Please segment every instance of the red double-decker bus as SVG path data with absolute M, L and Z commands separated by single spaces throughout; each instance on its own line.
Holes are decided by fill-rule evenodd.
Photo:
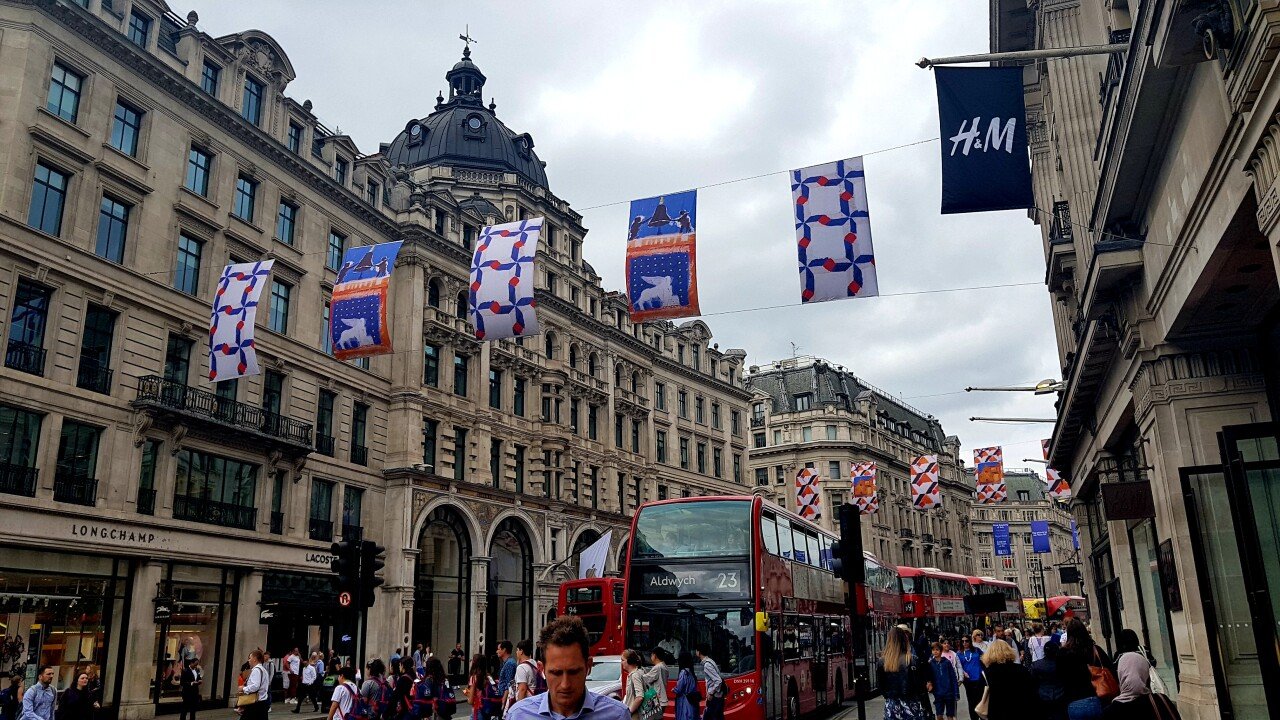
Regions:
M 626 575 L 624 622 L 626 647 L 645 650 L 660 646 L 676 657 L 706 644 L 726 684 L 725 716 L 730 720 L 792 719 L 821 705 L 838 703 L 852 685 L 852 642 L 844 600 L 845 586 L 830 570 L 831 545 L 835 538 L 815 525 L 756 496 L 672 499 L 643 505 L 634 518 Z
M 890 627 L 898 623 L 902 616 L 903 606 L 898 571 L 892 566 L 883 565 L 870 551 L 864 551 L 866 612 L 869 619 L 867 644 L 869 657 L 873 659 L 879 656 L 882 651 Z M 880 687 L 877 665 L 873 660 L 869 665 L 869 676 L 871 687 Z
M 967 624 L 964 598 L 972 592 L 968 576 L 946 572 L 936 568 L 921 568 L 898 566 L 902 592 L 902 618 L 911 628 L 913 635 L 923 630 L 932 639 L 941 634 L 956 635 L 962 630 L 961 625 Z
M 573 615 L 581 618 L 590 638 L 592 655 L 618 655 L 623 651 L 622 624 L 622 610 L 624 599 L 624 580 L 620 578 L 590 578 L 563 582 L 559 589 L 557 615 Z
M 1020 626 L 1024 624 L 1025 616 L 1025 611 L 1022 594 L 1016 584 L 1012 582 L 999 580 L 992 577 L 968 577 L 973 594 L 999 594 L 1004 598 L 1005 607 L 1003 612 L 980 613 L 974 616 L 975 627 L 986 628 L 993 624 L 1003 624 L 1015 623 Z

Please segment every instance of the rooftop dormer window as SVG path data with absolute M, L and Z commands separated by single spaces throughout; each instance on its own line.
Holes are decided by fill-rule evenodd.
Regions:
M 483 141 L 485 136 L 485 129 L 487 124 L 482 116 L 477 113 L 471 113 L 463 122 L 463 134 L 466 139 L 470 140 Z

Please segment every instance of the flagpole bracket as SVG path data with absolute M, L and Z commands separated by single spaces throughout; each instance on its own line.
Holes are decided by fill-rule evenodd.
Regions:
M 928 69 L 935 66 L 973 63 L 1067 58 L 1072 57 L 1112 54 L 1126 51 L 1129 47 L 1129 43 L 1112 43 L 1112 44 L 1059 48 L 978 54 L 935 58 L 924 57 L 914 64 L 923 69 Z

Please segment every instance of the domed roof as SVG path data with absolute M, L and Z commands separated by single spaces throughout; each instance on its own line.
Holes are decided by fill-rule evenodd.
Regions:
M 454 166 L 501 172 L 513 172 L 540 187 L 548 187 L 544 164 L 533 150 L 533 139 L 526 133 L 517 134 L 497 118 L 493 102 L 487 108 L 483 102 L 482 91 L 486 77 L 470 59 L 469 47 L 463 57 L 446 75 L 450 85 L 450 99 L 439 98 L 434 112 L 422 119 L 410 121 L 384 152 L 390 164 L 414 168 L 422 166 Z

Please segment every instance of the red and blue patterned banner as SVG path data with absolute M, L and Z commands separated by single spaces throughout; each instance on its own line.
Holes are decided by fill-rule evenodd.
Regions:
M 210 327 L 209 366 L 209 381 L 218 382 L 259 373 L 254 335 L 256 315 L 260 295 L 268 280 L 274 260 L 227 265 L 219 280 L 212 308 Z
M 878 497 L 876 481 L 877 473 L 877 467 L 875 462 L 851 463 L 852 503 L 858 507 L 860 514 L 864 515 L 874 513 L 878 510 Z
M 974 452 L 975 462 L 975 477 L 976 503 L 981 504 L 993 504 L 1002 502 L 1006 499 L 1007 491 L 1003 470 L 1002 450 L 1000 446 L 977 449 Z
M 699 308 L 696 275 L 696 189 L 669 195 L 632 201 L 626 251 L 626 277 L 632 322 L 698 316 Z
M 799 269 L 802 285 L 802 302 L 807 303 L 878 295 L 878 285 L 875 267 L 863 164 L 861 156 L 792 171 L 792 187 L 798 248 Z
M 917 509 L 928 509 L 941 506 L 942 502 L 942 496 L 940 491 L 938 455 L 925 455 L 915 459 L 910 467 L 910 479 L 913 507 Z
M 1071 487 L 1069 482 L 1061 476 L 1057 470 L 1050 468 L 1046 469 L 1047 492 L 1051 498 L 1058 500 L 1067 500 L 1071 498 Z
M 389 326 L 387 322 L 387 303 L 389 280 L 402 242 L 392 242 L 346 249 L 337 277 L 332 295 L 330 332 L 334 357 L 341 360 L 391 353 L 392 349 Z
M 796 503 L 797 513 L 800 517 L 810 520 L 816 521 L 821 519 L 820 477 L 813 468 L 801 468 L 796 477 Z
M 534 286 L 534 261 L 544 219 L 539 217 L 482 228 L 473 259 L 470 276 L 469 295 L 470 317 L 476 339 L 489 340 L 535 335 L 541 332 L 535 309 Z

